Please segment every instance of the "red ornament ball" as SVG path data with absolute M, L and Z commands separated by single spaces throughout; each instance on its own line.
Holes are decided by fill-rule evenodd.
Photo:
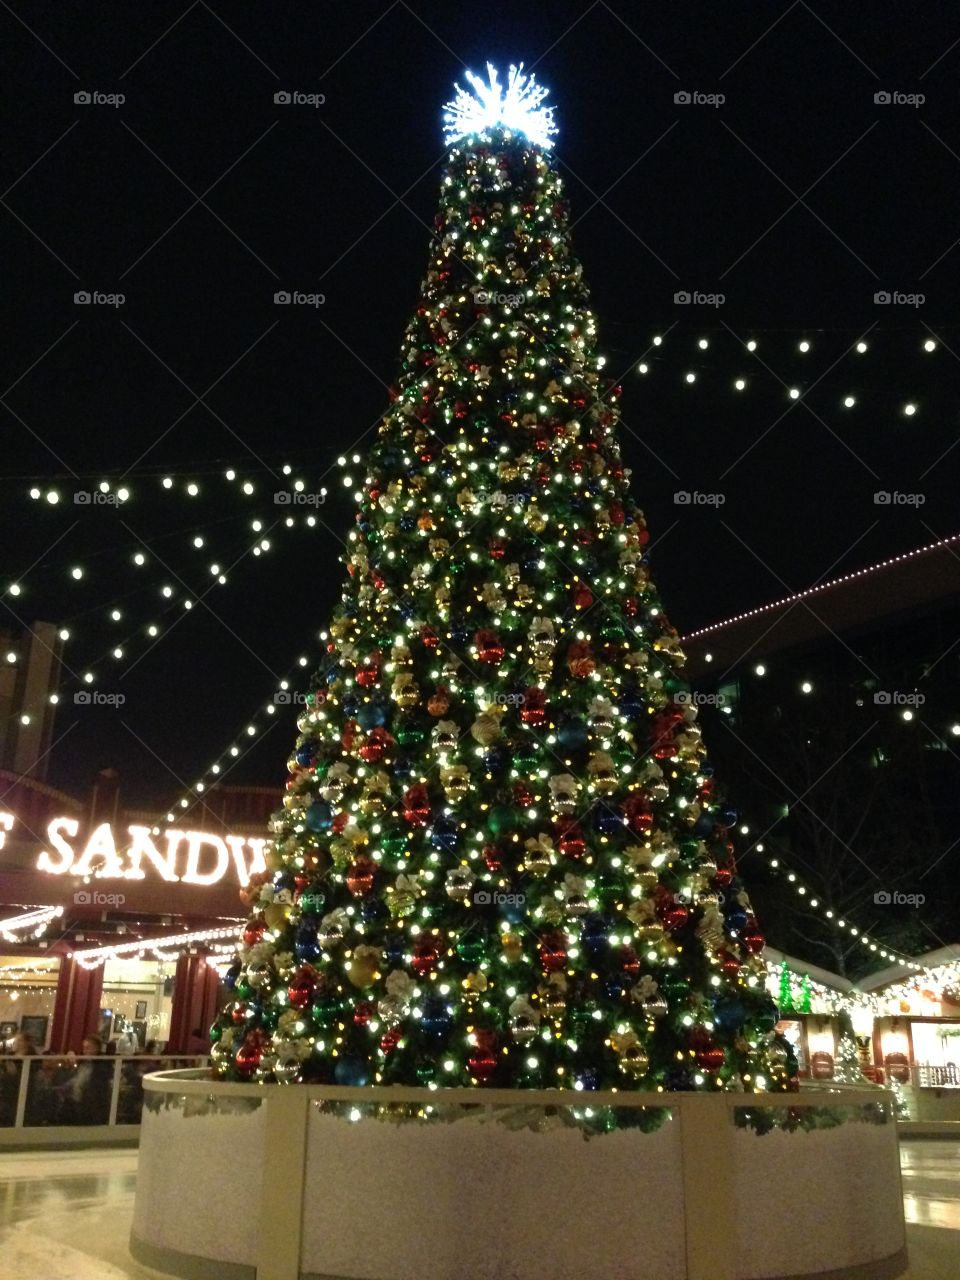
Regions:
M 412 826 L 425 826 L 430 816 L 431 810 L 427 788 L 425 784 L 418 784 L 405 791 L 403 799 L 404 806 L 403 815 L 406 821 Z
M 586 853 L 586 843 L 581 832 L 576 828 L 572 828 L 561 835 L 558 841 L 558 850 L 562 856 L 574 859 L 581 859 Z
M 495 1053 L 478 1047 L 470 1056 L 467 1061 L 468 1069 L 472 1077 L 481 1083 L 485 1083 L 494 1073 L 499 1062 Z
M 695 1053 L 695 1061 L 700 1069 L 709 1072 L 718 1071 L 725 1063 L 725 1052 L 718 1044 L 706 1044 L 696 1048 Z
M 759 929 L 757 923 L 754 919 L 750 919 L 744 929 L 742 936 L 743 943 L 747 950 L 752 954 L 758 954 L 765 948 L 765 938 Z
M 238 1049 L 234 1060 L 237 1071 L 241 1074 L 247 1076 L 251 1075 L 260 1064 L 264 1053 L 264 1047 L 262 1039 L 258 1036 L 248 1038 Z
M 564 935 L 559 932 L 543 934 L 538 950 L 542 967 L 547 972 L 559 971 L 565 967 L 567 960 L 566 944 Z
M 264 919 L 261 915 L 257 915 L 247 922 L 242 933 L 243 942 L 248 948 L 256 945 L 262 940 L 265 929 L 265 923 Z
M 293 979 L 288 988 L 288 998 L 292 1007 L 296 1009 L 303 1009 L 310 1003 L 317 985 L 317 973 L 309 966 L 302 966 L 295 974 Z
M 418 938 L 414 945 L 414 949 L 411 961 L 411 966 L 416 974 L 421 977 L 428 975 L 437 965 L 439 954 L 436 942 L 431 936 L 424 938 Z
M 475 640 L 478 656 L 480 660 L 491 665 L 499 665 L 503 660 L 505 653 L 505 648 L 497 633 L 489 630 L 483 630 L 476 633 Z
M 375 879 L 376 867 L 373 861 L 367 858 L 358 858 L 348 870 L 345 878 L 348 889 L 354 897 L 363 897 L 370 893 Z

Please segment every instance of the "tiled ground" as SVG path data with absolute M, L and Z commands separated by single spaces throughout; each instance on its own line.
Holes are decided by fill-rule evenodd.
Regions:
M 0 1280 L 150 1280 L 157 1275 L 133 1263 L 127 1252 L 138 1156 L 133 1149 L 0 1154 Z M 914 1140 L 902 1144 L 902 1164 L 911 1264 L 906 1280 L 960 1280 L 960 1142 Z

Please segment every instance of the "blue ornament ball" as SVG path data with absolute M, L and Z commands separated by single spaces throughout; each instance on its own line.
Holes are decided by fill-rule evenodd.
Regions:
M 699 839 L 705 838 L 711 834 L 714 828 L 714 820 L 712 816 L 706 812 L 702 812 L 698 817 L 695 822 L 692 829 L 692 835 Z
M 560 746 L 569 751 L 579 750 L 587 744 L 588 732 L 586 724 L 582 720 L 572 718 L 565 720 L 557 729 L 557 739 Z
M 622 829 L 624 825 L 623 815 L 617 810 L 602 805 L 597 807 L 594 813 L 594 823 L 596 830 L 602 834 L 611 835 Z
M 366 897 L 360 903 L 360 913 L 364 923 L 370 925 L 379 923 L 389 918 L 389 911 L 383 900 L 378 897 Z
M 453 818 L 440 817 L 433 824 L 430 835 L 431 844 L 436 848 L 449 852 L 454 852 L 458 847 L 460 835 L 458 824 Z
M 369 1069 L 367 1063 L 359 1057 L 349 1055 L 338 1058 L 334 1070 L 334 1076 L 336 1084 L 354 1086 L 365 1086 L 369 1081 Z
M 441 1039 L 447 1035 L 452 1025 L 452 1018 L 443 999 L 432 997 L 425 1001 L 419 1025 L 423 1033 L 433 1038 Z
M 717 1001 L 714 1006 L 714 1023 L 719 1029 L 727 1031 L 736 1031 L 742 1026 L 746 1018 L 746 1010 L 744 1004 L 737 998 L 724 998 Z
M 380 704 L 371 702 L 361 705 L 356 712 L 356 718 L 361 728 L 367 731 L 382 726 L 386 719 L 386 709 Z
M 585 948 L 592 951 L 600 950 L 608 944 L 608 934 L 607 925 L 602 916 L 595 914 L 590 914 L 583 917 L 581 925 L 581 940 Z
M 297 930 L 294 942 L 294 953 L 297 960 L 302 963 L 312 963 L 320 957 L 323 952 L 318 940 L 316 925 L 309 923 L 303 923 Z
M 746 926 L 748 917 L 746 911 L 738 905 L 734 905 L 725 915 L 725 923 L 728 932 L 737 933 Z
M 308 829 L 314 832 L 321 832 L 331 828 L 333 817 L 331 805 L 323 801 L 313 801 L 305 813 L 305 822 Z

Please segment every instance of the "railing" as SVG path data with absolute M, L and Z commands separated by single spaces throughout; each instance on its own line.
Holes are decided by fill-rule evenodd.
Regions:
M 48 1055 L 0 1056 L 0 1147 L 11 1140 L 18 1144 L 31 1135 L 42 1141 L 45 1133 L 68 1140 L 71 1130 L 88 1136 L 91 1130 L 113 1131 L 117 1135 L 137 1131 L 143 1105 L 143 1077 L 149 1073 L 164 1070 L 204 1067 L 207 1057 L 191 1055 L 152 1055 L 56 1056 Z
M 956 1065 L 952 1063 L 944 1065 L 925 1063 L 917 1063 L 912 1067 L 913 1082 L 917 1087 L 928 1088 L 960 1089 L 960 1074 Z

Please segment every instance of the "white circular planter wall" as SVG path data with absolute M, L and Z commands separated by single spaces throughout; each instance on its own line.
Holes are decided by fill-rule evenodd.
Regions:
M 536 1280 L 797 1280 L 884 1280 L 906 1270 L 897 1138 L 888 1095 L 872 1090 L 792 1095 L 665 1095 L 669 1119 L 654 1133 L 628 1127 L 591 1138 L 563 1119 L 569 1107 L 650 1104 L 649 1096 L 490 1091 L 229 1085 L 174 1071 L 147 1078 L 132 1246 L 134 1256 L 151 1267 L 194 1280 Z M 815 1107 L 846 1108 L 847 1121 L 834 1127 L 758 1134 L 735 1124 L 735 1108 Z M 445 1118 L 427 1123 L 364 1117 L 361 1108 L 372 1102 L 442 1104 Z

